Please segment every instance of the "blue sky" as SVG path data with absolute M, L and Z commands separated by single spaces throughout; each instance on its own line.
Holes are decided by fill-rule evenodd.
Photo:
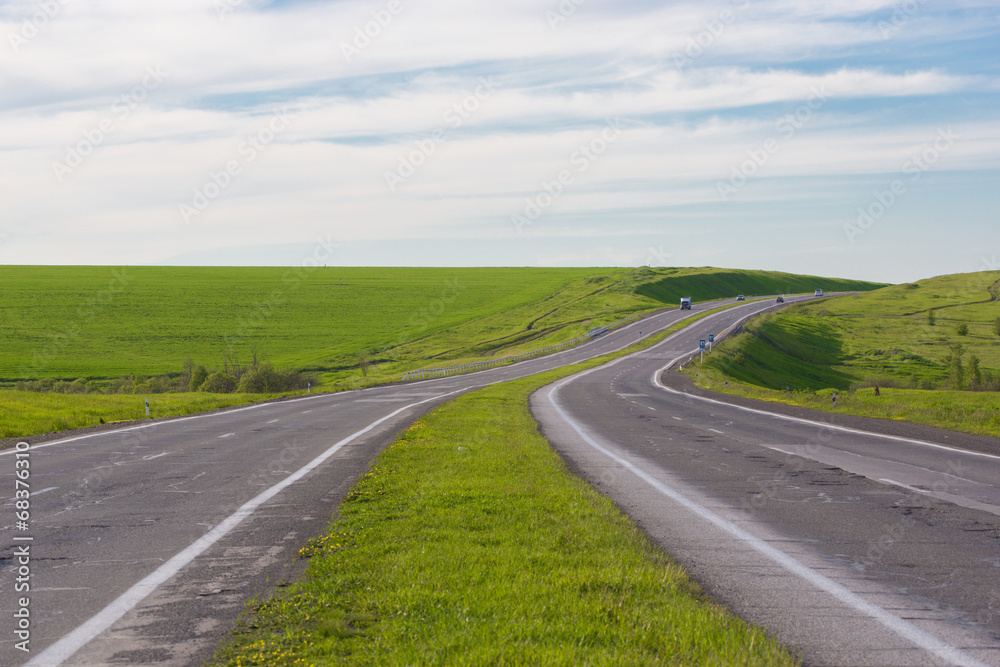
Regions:
M 0 7 L 0 264 L 116 264 L 293 265 L 308 261 L 318 247 L 338 246 L 332 262 L 348 265 L 571 266 L 706 265 L 770 269 L 901 282 L 932 275 L 1000 268 L 1000 9 L 996 2 L 752 0 L 676 3 L 582 0 L 482 3 L 441 0 L 409 1 L 111 0 L 88 2 L 11 0 Z

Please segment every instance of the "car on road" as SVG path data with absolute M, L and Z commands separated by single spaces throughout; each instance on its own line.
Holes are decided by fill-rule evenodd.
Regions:
M 745 301 L 745 297 L 743 294 L 739 294 L 741 295 L 738 295 L 736 300 L 739 301 Z
M 783 296 L 778 296 L 776 300 L 777 303 L 784 303 L 784 299 Z
M 680 310 L 690 310 L 692 305 L 692 297 L 681 297 L 680 302 Z
M 815 296 L 823 296 L 823 290 L 821 289 L 816 289 L 815 292 Z

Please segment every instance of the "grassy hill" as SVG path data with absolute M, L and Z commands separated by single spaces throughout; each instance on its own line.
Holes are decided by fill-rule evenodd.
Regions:
M 658 269 L 657 276 L 636 287 L 636 293 L 667 304 L 677 304 L 681 296 L 691 296 L 695 301 L 742 294 L 748 296 L 802 293 L 810 293 L 822 288 L 825 292 L 870 290 L 881 285 L 852 280 L 773 272 L 745 270 L 720 269 L 712 267 L 695 268 L 672 268 Z
M 832 391 L 841 391 L 838 410 L 897 419 L 905 419 L 992 434 L 1000 434 L 1000 333 L 996 329 L 1000 313 L 1000 271 L 938 277 L 861 294 L 802 304 L 750 321 L 743 332 L 722 343 L 699 371 L 699 382 L 716 390 L 725 389 L 724 380 L 731 380 L 729 391 L 832 410 Z M 875 400 L 874 387 L 880 387 L 880 396 Z
M 337 389 L 398 380 L 406 371 L 423 367 L 448 366 L 537 349 L 581 336 L 590 329 L 636 313 L 676 306 L 681 293 L 705 300 L 744 294 L 783 292 L 791 287 L 864 290 L 878 287 L 870 283 L 797 276 L 770 272 L 717 269 L 349 268 L 12 267 L 0 267 L 0 386 L 33 391 L 5 391 L 0 406 L 0 438 L 143 416 L 120 394 L 145 395 L 186 389 L 190 364 L 205 366 L 208 372 L 247 367 L 255 358 L 279 368 L 310 373 L 314 388 Z M 153 401 L 153 416 L 165 416 L 210 407 L 203 393 L 190 400 Z M 42 403 L 37 391 L 84 394 Z M 231 393 L 222 404 L 233 404 Z M 56 410 L 59 418 L 45 421 Z
M 595 323 L 606 323 L 630 314 L 677 303 L 674 293 L 689 292 L 701 300 L 755 291 L 778 291 L 793 279 L 811 287 L 820 280 L 773 273 L 711 269 L 572 269 L 302 268 L 0 267 L 0 337 L 0 382 L 44 377 L 93 379 L 138 374 L 179 373 L 186 358 L 210 367 L 221 366 L 227 356 L 247 364 L 254 351 L 277 366 L 330 373 L 357 369 L 361 352 L 394 370 L 437 361 L 474 359 L 540 347 L 581 335 Z M 856 289 L 872 288 L 871 284 L 823 279 L 823 284 Z M 699 274 L 705 276 L 706 286 L 697 287 Z

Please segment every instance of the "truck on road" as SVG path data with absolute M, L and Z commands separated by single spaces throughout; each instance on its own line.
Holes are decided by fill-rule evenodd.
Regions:
M 681 297 L 680 302 L 680 310 L 691 310 L 692 299 L 691 297 Z

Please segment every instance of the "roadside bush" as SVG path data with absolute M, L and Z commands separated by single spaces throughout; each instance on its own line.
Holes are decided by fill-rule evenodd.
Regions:
M 296 371 L 277 371 L 270 363 L 246 369 L 239 381 L 238 387 L 239 393 L 277 393 L 304 388 L 309 379 Z
M 200 365 L 192 369 L 189 387 L 190 391 L 198 391 L 209 375 L 204 365 Z
M 199 386 L 199 391 L 213 393 L 232 393 L 237 387 L 238 382 L 236 378 L 223 372 L 215 372 L 207 377 L 203 383 Z
M 962 323 L 956 326 L 956 333 L 960 336 L 964 336 L 968 335 L 969 331 L 969 327 L 966 323 Z

